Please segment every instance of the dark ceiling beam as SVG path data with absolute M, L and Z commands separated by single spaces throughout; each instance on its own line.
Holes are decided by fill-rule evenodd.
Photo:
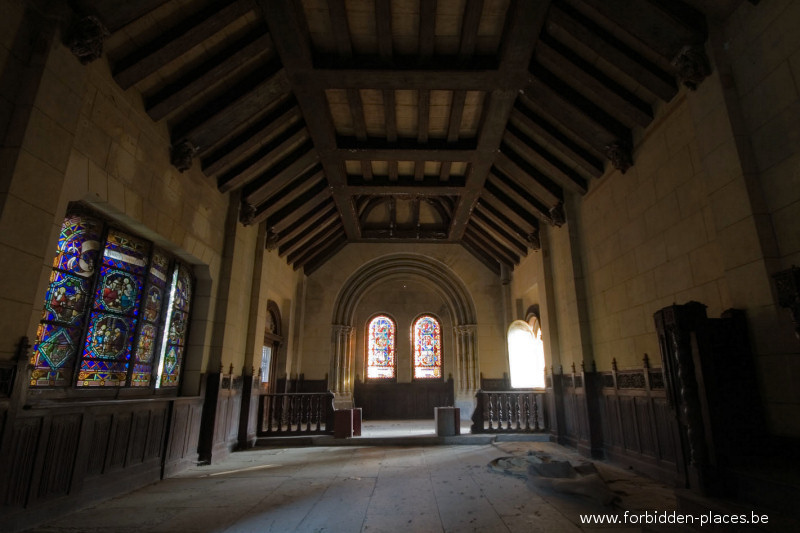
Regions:
M 351 58 L 353 55 L 352 44 L 350 36 L 349 25 L 347 17 L 347 12 L 345 4 L 345 0 L 330 0 L 327 2 L 329 11 L 331 25 L 338 54 L 341 57 Z
M 326 183 L 322 183 L 304 193 L 294 199 L 281 208 L 276 210 L 263 209 L 257 211 L 254 222 L 267 221 L 267 227 L 278 234 L 298 220 L 303 218 L 309 214 L 323 208 L 330 200 L 331 192 Z
M 441 161 L 441 165 L 440 169 L 439 178 L 441 182 L 448 182 L 450 178 L 451 166 L 451 161 Z
M 426 197 L 446 195 L 458 195 L 464 192 L 464 187 L 436 185 L 421 185 L 419 181 L 412 180 L 418 186 L 412 185 L 399 185 L 395 182 L 390 185 L 371 185 L 361 184 L 348 186 L 347 191 L 353 195 L 413 195 Z
M 466 97 L 466 91 L 461 90 L 459 91 L 454 91 L 448 125 L 447 141 L 451 143 L 458 141 L 459 137 Z
M 535 197 L 545 205 L 551 207 L 557 204 L 563 200 L 563 193 L 560 195 L 554 190 L 552 184 L 542 183 L 544 176 L 535 176 L 527 169 L 521 168 L 518 163 L 509 158 L 509 155 L 505 153 L 499 153 L 495 162 L 495 167 Z
M 367 145 L 353 148 L 340 148 L 331 153 L 330 156 L 340 161 L 353 160 L 382 161 L 435 161 L 470 162 L 474 160 L 476 156 L 475 150 L 458 148 L 435 148 L 428 145 L 424 147 L 410 148 L 371 147 Z
M 267 23 L 278 53 L 293 82 L 292 86 L 316 149 L 322 154 L 329 153 L 337 148 L 336 133 L 325 93 L 325 85 L 320 84 L 308 85 L 299 82 L 298 73 L 313 71 L 313 65 L 310 38 L 307 27 L 295 3 L 282 0 L 258 0 L 264 19 Z M 360 230 L 352 200 L 345 189 L 346 177 L 344 166 L 339 160 L 321 155 L 321 162 L 332 189 L 333 198 L 340 212 L 344 229 L 349 240 L 357 240 L 360 236 Z M 342 5 L 344 0 L 338 0 Z
M 161 33 L 158 39 L 139 49 L 133 54 L 116 62 L 113 76 L 115 80 L 123 89 L 127 89 L 176 59 L 254 9 L 253 1 L 249 0 L 234 0 L 221 9 L 213 7 L 190 17 L 179 25 Z
M 550 221 L 549 211 L 550 207 L 544 203 L 514 181 L 495 172 L 491 174 L 485 184 L 485 193 L 489 193 L 487 200 L 492 204 L 492 197 L 496 198 L 501 201 L 505 208 L 511 210 L 509 216 L 515 214 L 525 216 L 532 225 L 537 225 L 536 219 Z
M 124 2 L 117 0 L 74 0 L 75 12 L 94 14 L 100 18 L 107 29 L 113 34 L 127 25 L 141 18 L 171 0 L 128 0 Z
M 505 132 L 503 139 L 504 143 L 515 151 L 520 157 L 552 179 L 563 188 L 576 193 L 585 194 L 588 190 L 586 181 L 573 170 L 532 140 L 524 138 L 522 132 L 510 129 Z
M 478 227 L 471 221 L 465 232 L 465 236 L 471 237 L 473 241 L 479 244 L 500 262 L 511 266 L 519 264 L 520 259 L 519 255 L 515 254 L 506 248 L 499 242 L 495 240 L 487 233 Z
M 523 230 L 501 212 L 497 211 L 486 203 L 482 198 L 476 206 L 474 212 L 475 216 L 494 226 L 492 227 L 500 228 L 507 235 L 518 243 L 526 247 L 530 247 L 531 243 L 532 233 L 536 233 L 530 231 L 526 232 Z
M 467 238 L 466 238 L 461 241 L 461 245 L 474 257 L 496 275 L 500 276 L 501 269 L 500 265 L 496 260 L 483 250 L 478 247 Z
M 470 226 L 481 230 L 493 240 L 504 245 L 504 247 L 521 257 L 527 255 L 527 246 L 524 242 L 520 242 L 516 237 L 507 233 L 503 229 L 489 221 L 477 215 L 476 211 L 470 221 Z
M 373 179 L 372 165 L 371 161 L 367 160 L 361 160 L 361 171 L 363 176 L 365 180 L 369 181 Z
M 498 216 L 504 216 L 524 231 L 529 234 L 537 231 L 539 224 L 539 220 L 548 220 L 538 209 L 535 215 L 521 206 L 509 197 L 500 189 L 492 185 L 491 182 L 487 181 L 485 190 L 482 192 L 480 202 L 483 203 Z
M 535 79 L 524 91 L 524 95 L 521 99 L 525 106 L 535 110 L 539 114 L 562 126 L 594 151 L 595 155 L 606 158 L 606 147 L 620 140 L 619 136 L 595 120 L 561 94 L 544 83 Z
M 611 80 L 592 65 L 585 61 L 556 41 L 548 39 L 540 39 L 536 49 L 535 55 L 537 62 L 575 89 L 598 106 L 604 109 L 618 119 L 621 123 L 630 128 L 637 127 L 646 127 L 653 119 L 652 111 L 649 105 Z
M 224 193 L 245 185 L 259 175 L 270 169 L 294 150 L 308 140 L 308 131 L 299 124 L 294 125 L 297 129 L 272 143 L 266 145 L 248 160 L 220 176 L 217 181 L 219 191 Z
M 509 115 L 519 92 L 525 85 L 506 89 L 499 86 L 511 85 L 518 80 L 520 74 L 528 74 L 527 69 L 550 2 L 546 1 L 535 2 L 519 1 L 513 3 L 507 14 L 505 38 L 502 46 L 499 73 L 496 80 L 494 89 L 488 93 L 483 111 L 483 119 L 478 138 L 478 146 L 479 158 L 471 164 L 467 178 L 467 192 L 462 196 L 454 214 L 449 233 L 449 240 L 460 240 L 464 233 L 472 210 L 480 195 L 483 184 L 496 156 Z
M 677 87 L 672 77 L 624 44 L 611 34 L 567 5 L 553 5 L 550 10 L 547 23 L 548 31 L 557 36 L 562 33 L 566 33 L 608 62 L 627 76 L 641 85 L 648 92 L 666 102 L 671 100 L 677 93 Z
M 340 236 L 344 237 L 342 229 L 340 224 L 336 223 L 330 226 L 323 231 L 317 234 L 302 248 L 287 256 L 287 262 L 291 263 L 296 270 L 320 251 L 327 246 L 331 239 Z
M 510 73 L 503 76 L 499 70 L 490 69 L 468 70 L 450 70 L 444 67 L 430 70 L 414 69 L 404 70 L 308 68 L 296 69 L 292 79 L 294 85 L 309 85 L 322 88 L 341 89 L 351 88 L 385 90 L 400 88 L 414 90 L 447 90 L 490 91 L 496 89 L 514 89 L 524 86 L 530 75 L 522 71 Z M 259 0 L 266 3 L 271 0 Z
M 423 63 L 430 60 L 435 50 L 435 25 L 437 5 L 437 0 L 429 0 L 418 3 L 420 7 L 419 14 L 419 55 L 420 59 Z
M 483 0 L 467 0 L 461 26 L 461 36 L 458 57 L 458 62 L 464 62 L 469 60 L 474 55 L 477 43 L 478 33 L 484 3 Z
M 279 256 L 282 257 L 293 254 L 308 243 L 314 240 L 320 233 L 334 225 L 339 226 L 339 216 L 337 212 L 329 210 L 327 216 L 322 217 L 314 216 L 308 218 L 315 220 L 315 223 L 307 228 L 307 230 L 292 239 L 279 247 Z
M 185 121 L 172 128 L 173 141 L 189 140 L 199 150 L 201 155 L 236 129 L 257 116 L 277 99 L 284 97 L 291 89 L 286 72 L 282 68 L 272 75 L 244 88 L 237 88 L 238 95 L 234 97 L 223 96 L 202 109 L 197 110 Z
M 346 93 L 351 114 L 355 137 L 360 141 L 365 141 L 367 138 L 367 134 L 364 110 L 360 93 L 358 89 L 347 89 Z
M 424 89 L 418 91 L 418 130 L 417 141 L 420 143 L 425 143 L 428 141 L 429 133 L 430 107 L 430 91 Z
M 346 246 L 348 241 L 346 237 L 342 236 L 332 240 L 327 246 L 319 250 L 317 254 L 309 258 L 303 265 L 303 270 L 306 275 L 310 275 L 337 253 Z
M 602 161 L 576 143 L 543 118 L 524 106 L 518 100 L 518 104 L 512 112 L 510 118 L 510 123 L 532 138 L 538 137 L 565 156 L 580 170 L 592 177 L 598 178 L 602 176 L 604 169 Z
M 270 55 L 272 50 L 272 43 L 269 36 L 260 31 L 257 36 L 248 35 L 244 42 L 238 41 L 220 54 L 203 67 L 200 72 L 195 72 L 180 79 L 175 83 L 168 86 L 165 90 L 146 98 L 146 112 L 154 121 L 158 121 L 172 113 L 194 98 L 223 81 L 230 75 L 247 64 Z
M 223 152 L 214 154 L 214 159 L 203 160 L 203 172 L 210 177 L 214 177 L 239 161 L 249 153 L 265 145 L 288 129 L 302 120 L 302 116 L 299 109 L 294 105 L 277 110 L 277 114 L 269 114 L 259 125 L 263 124 L 263 127 L 258 127 L 244 139 L 240 140 Z
M 288 186 L 285 187 L 272 196 L 265 202 L 256 207 L 256 215 L 260 215 L 264 219 L 271 216 L 284 208 L 291 203 L 296 201 L 300 198 L 307 198 L 328 190 L 327 182 L 321 169 L 315 169 L 299 177 Z
M 384 62 L 391 62 L 393 53 L 392 32 L 392 25 L 391 0 L 374 0 L 375 10 L 376 33 L 379 55 Z
M 385 121 L 386 137 L 387 142 L 392 143 L 397 141 L 398 136 L 397 132 L 396 113 L 395 93 L 393 89 L 385 89 L 382 91 L 383 97 L 383 104 Z
M 243 196 L 245 201 L 252 205 L 257 205 L 263 202 L 276 192 L 289 183 L 295 178 L 313 168 L 319 162 L 319 156 L 309 143 L 305 152 L 275 174 L 268 172 L 258 179 L 249 184 L 245 189 Z
M 333 204 L 327 209 L 323 209 L 304 219 L 300 220 L 280 233 L 278 240 L 278 247 L 288 246 L 295 239 L 308 232 L 311 228 L 332 222 L 332 217 L 338 217 L 338 212 Z
M 668 65 L 685 45 L 701 45 L 705 42 L 707 34 L 703 16 L 685 4 L 677 2 L 665 2 L 645 0 L 569 0 L 572 4 L 595 20 L 603 19 L 606 24 L 611 24 L 616 29 L 615 34 L 619 35 L 624 34 L 631 37 L 625 41 L 629 44 L 639 43 L 637 52 L 649 53 L 654 52 L 664 59 L 662 65 Z

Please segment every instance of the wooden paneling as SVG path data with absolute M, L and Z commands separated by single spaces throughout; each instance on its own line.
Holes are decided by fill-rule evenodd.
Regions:
M 365 420 L 388 419 L 434 419 L 434 407 L 452 406 L 454 402 L 453 380 L 432 382 L 418 381 L 407 383 L 356 382 L 354 390 L 354 406 L 362 408 L 362 415 Z

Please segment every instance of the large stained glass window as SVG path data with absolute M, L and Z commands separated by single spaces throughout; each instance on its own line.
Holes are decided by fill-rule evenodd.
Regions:
M 367 379 L 391 379 L 395 377 L 395 341 L 396 327 L 394 321 L 387 316 L 381 315 L 373 318 L 368 324 L 367 375 Z
M 442 361 L 441 328 L 437 319 L 429 315 L 425 315 L 418 318 L 415 322 L 413 328 L 414 362 L 414 379 L 434 379 L 442 377 Z
M 99 218 L 85 214 L 67 215 L 63 224 L 33 356 L 32 388 L 74 385 L 81 387 L 145 387 L 151 384 L 156 354 L 161 354 L 166 377 L 158 383 L 162 386 L 176 386 L 181 363 L 191 290 L 191 276 L 188 269 L 148 242 L 118 229 L 106 227 Z M 172 300 L 165 311 L 164 296 L 179 292 L 174 305 Z

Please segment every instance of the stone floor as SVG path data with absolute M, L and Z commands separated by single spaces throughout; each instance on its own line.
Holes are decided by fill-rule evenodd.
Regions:
M 355 438 L 347 446 L 271 447 L 233 453 L 220 464 L 193 467 L 181 474 L 95 506 L 60 517 L 29 531 L 54 533 L 103 531 L 148 533 L 165 532 L 426 532 L 518 532 L 639 531 L 640 526 L 583 525 L 580 516 L 585 513 L 612 513 L 619 516 L 625 511 L 675 510 L 674 491 L 636 474 L 596 462 L 600 474 L 617 496 L 616 503 L 608 507 L 583 496 L 563 494 L 538 487 L 525 478 L 488 467 L 493 460 L 504 457 L 520 457 L 530 453 L 544 454 L 576 464 L 586 461 L 570 450 L 547 442 L 497 442 L 488 444 L 421 446 L 360 446 Z M 364 424 L 364 436 L 428 435 L 427 423 Z M 686 531 L 674 528 L 662 531 Z

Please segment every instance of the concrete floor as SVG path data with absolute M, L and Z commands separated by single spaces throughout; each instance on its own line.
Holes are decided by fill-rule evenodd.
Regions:
M 580 513 L 621 513 L 625 510 L 675 510 L 674 491 L 637 475 L 599 463 L 600 474 L 620 499 L 612 506 L 604 506 L 582 496 L 568 495 L 538 488 L 524 479 L 489 468 L 489 462 L 502 457 L 521 457 L 533 452 L 578 463 L 586 461 L 570 450 L 547 442 L 499 442 L 488 444 L 423 446 L 359 446 L 355 438 L 346 446 L 282 447 L 254 449 L 235 453 L 219 464 L 194 467 L 174 477 L 55 520 L 29 531 L 55 533 L 78 532 L 287 532 L 291 531 L 314 532 L 518 532 L 639 531 L 639 526 L 582 526 Z M 432 422 L 430 431 L 426 423 L 364 423 L 364 436 L 390 438 L 397 435 L 433 435 Z

